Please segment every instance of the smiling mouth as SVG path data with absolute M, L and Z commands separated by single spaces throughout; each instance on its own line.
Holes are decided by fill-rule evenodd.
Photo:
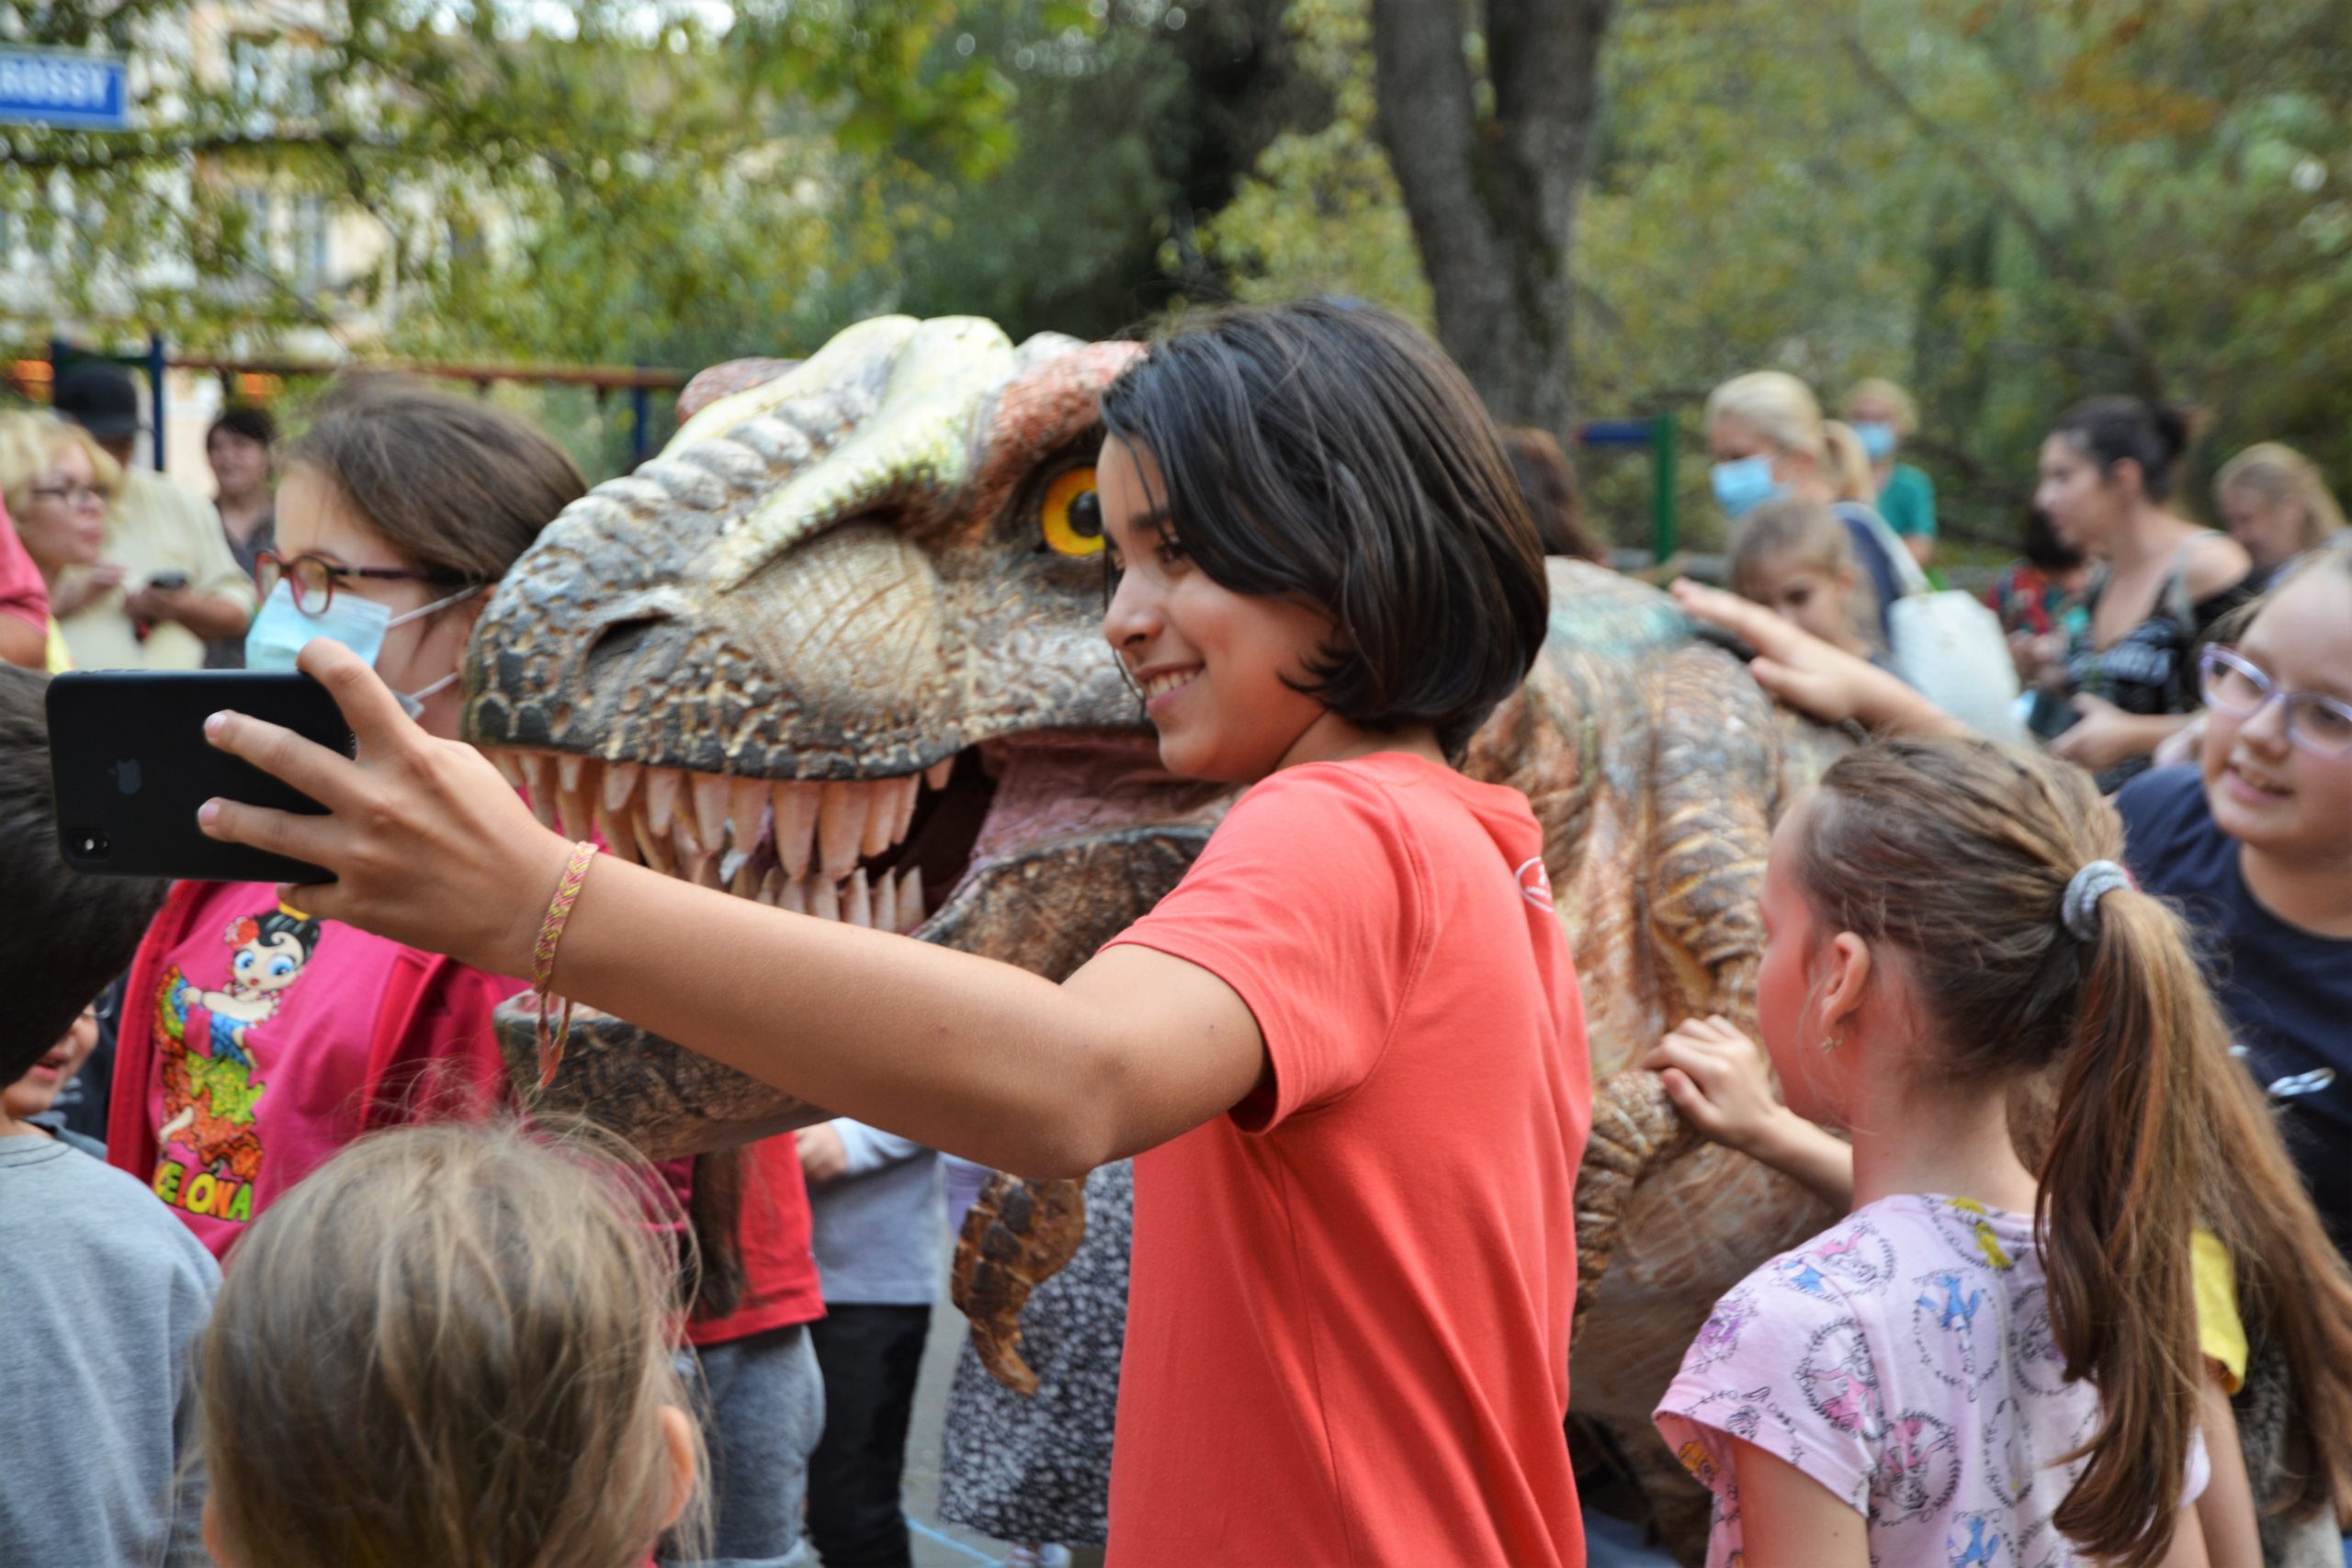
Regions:
M 2261 795 L 2276 797 L 2283 797 L 2290 793 L 2284 785 L 2263 778 L 2251 773 L 2233 761 L 2227 764 L 2228 772 L 2242 785 Z
M 1163 672 L 1142 683 L 1146 701 L 1149 703 L 1171 693 L 1189 683 L 1201 671 L 1198 665 L 1177 671 Z

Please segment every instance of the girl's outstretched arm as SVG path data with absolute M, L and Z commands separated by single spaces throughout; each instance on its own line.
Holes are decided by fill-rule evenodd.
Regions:
M 1850 1145 L 1792 1111 L 1774 1095 L 1762 1051 L 1727 1019 L 1716 1016 L 1683 1021 L 1635 1066 L 1659 1073 L 1668 1096 L 1702 1135 L 1745 1154 L 1797 1179 L 1843 1214 L 1853 1202 L 1853 1153 Z
M 791 915 L 669 878 L 613 857 L 598 857 L 563 932 L 554 976 L 555 988 L 842 1114 L 1023 1176 L 1070 1176 L 1168 1139 L 1233 1107 L 1269 1077 L 1263 1036 L 1240 996 L 1205 969 L 1145 948 L 1106 951 L 1060 986 L 1008 965 L 878 931 Z M 321 638 L 304 649 L 300 665 L 334 693 L 361 744 L 356 762 L 246 715 L 219 715 L 207 725 L 212 742 L 291 784 L 328 808 L 327 816 L 297 816 L 229 802 L 208 803 L 200 820 L 210 836 L 283 852 L 334 871 L 337 881 L 289 890 L 295 906 L 506 975 L 528 976 L 541 919 L 570 853 L 566 841 L 540 826 L 492 766 L 469 745 L 435 739 L 408 721 L 382 681 L 346 649 Z
M 1732 1438 L 1733 1467 L 1738 1492 L 1745 1568 L 1866 1568 L 1871 1561 L 1864 1517 L 1809 1475 L 1772 1453 L 1741 1439 Z

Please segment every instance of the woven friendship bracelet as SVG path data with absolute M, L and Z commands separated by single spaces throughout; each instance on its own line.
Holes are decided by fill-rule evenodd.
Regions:
M 593 841 L 576 841 L 547 911 L 535 946 L 532 976 L 537 1005 L 536 1039 L 539 1088 L 543 1092 L 550 1084 L 560 1062 L 571 1023 L 571 1002 L 563 1000 L 561 1020 L 551 1027 L 553 970 L 560 940 L 582 887 L 587 870 L 597 852 Z

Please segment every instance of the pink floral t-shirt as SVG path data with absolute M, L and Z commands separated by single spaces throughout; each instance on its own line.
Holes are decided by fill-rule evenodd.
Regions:
M 2031 1217 L 1951 1198 L 1906 1194 L 1880 1200 L 1752 1273 L 1717 1303 L 1653 1418 L 1679 1460 L 1714 1495 L 1709 1568 L 1737 1564 L 1742 1553 L 1739 1494 L 1729 1439 L 1735 1437 L 1783 1459 L 1865 1516 L 1872 1562 L 1956 1568 L 2060 1568 L 2086 1561 L 2051 1522 L 2085 1462 L 2057 1462 L 2092 1436 L 2098 1411 L 2095 1387 L 2065 1379 L 2052 1333 Z M 2201 1441 L 2193 1447 L 2183 1502 L 2201 1494 L 2210 1472 Z

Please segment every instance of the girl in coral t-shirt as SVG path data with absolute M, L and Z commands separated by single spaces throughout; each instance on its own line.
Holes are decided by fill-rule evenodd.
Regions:
M 1146 348 L 1103 396 L 1098 520 L 1112 575 L 1102 629 L 1177 774 L 1248 785 L 1181 886 L 1064 983 L 884 932 L 764 908 L 611 860 L 594 863 L 560 933 L 553 985 L 835 1111 L 1003 1169 L 1054 1177 L 1136 1155 L 1133 1286 L 1113 1464 L 1112 1562 L 1580 1564 L 1584 1548 L 1562 1425 L 1575 1264 L 1571 1190 L 1589 1122 L 1589 1069 L 1577 988 L 1527 799 L 1450 766 L 1485 716 L 1523 677 L 1545 637 L 1549 599 L 1541 551 L 1488 420 L 1460 372 L 1420 333 L 1381 311 L 1320 303 L 1216 314 Z M 368 761 L 354 765 L 237 715 L 214 721 L 215 742 L 292 777 L 334 814 L 297 820 L 217 802 L 202 817 L 217 837 L 279 844 L 337 871 L 336 885 L 298 890 L 325 913 L 503 968 L 527 964 L 550 893 L 573 875 L 566 843 L 537 827 L 478 755 L 413 732 L 367 671 L 327 648 L 302 656 L 345 705 Z

